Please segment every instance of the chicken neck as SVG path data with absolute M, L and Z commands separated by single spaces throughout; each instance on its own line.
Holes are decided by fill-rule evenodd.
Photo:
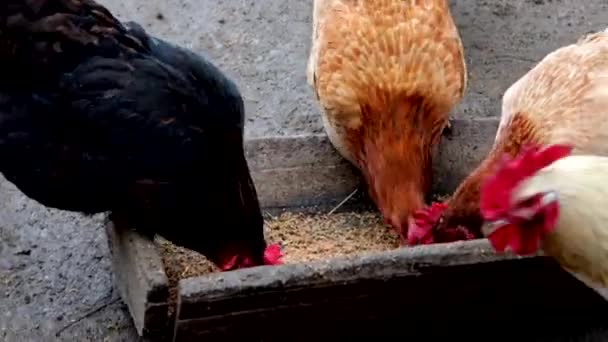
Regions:
M 524 146 L 530 143 L 540 143 L 540 137 L 535 126 L 527 117 L 526 113 L 517 113 L 513 117 L 511 122 L 504 134 L 502 139 L 496 142 L 492 149 L 487 156 L 481 163 L 459 186 L 453 195 L 448 201 L 448 206 L 437 226 L 437 230 L 442 230 L 451 227 L 464 226 L 478 237 L 482 237 L 481 228 L 483 221 L 479 210 L 480 188 L 483 180 L 495 171 L 497 164 L 500 163 L 505 155 L 512 157 L 519 153 Z
M 435 115 L 422 98 L 409 98 L 383 110 L 371 110 L 363 113 L 363 130 L 359 132 L 360 142 L 358 162 L 368 186 L 370 195 L 387 222 L 393 226 L 403 237 L 406 232 L 410 214 L 424 205 L 425 194 L 429 191 L 432 179 L 431 156 L 433 146 L 437 141 L 443 127 L 447 121 L 447 114 L 444 120 L 435 120 Z M 382 106 L 376 106 L 372 108 L 382 108 Z

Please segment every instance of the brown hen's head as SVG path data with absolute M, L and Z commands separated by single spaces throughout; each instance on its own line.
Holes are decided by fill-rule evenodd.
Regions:
M 567 156 L 572 152 L 572 146 L 562 145 L 552 145 L 542 149 L 537 146 L 530 146 L 524 149 L 515 159 L 506 159 L 495 174 L 487 179 L 481 188 L 480 207 L 483 217 L 488 224 L 484 229 L 484 233 L 497 251 L 504 251 L 508 246 L 515 254 L 526 255 L 535 253 L 539 247 L 541 238 L 554 229 L 559 213 L 559 206 L 556 194 L 552 192 L 538 193 L 526 198 L 518 199 L 514 198 L 514 192 L 519 184 L 526 179 L 557 160 Z
M 449 242 L 460 240 L 468 240 L 475 239 L 475 235 L 463 226 L 437 228 L 437 224 L 442 214 L 447 207 L 445 203 L 433 203 L 430 207 L 416 211 L 413 215 L 408 230 L 407 240 L 409 245 L 427 244 Z
M 189 176 L 192 181 L 174 190 L 179 196 L 167 197 L 173 201 L 166 203 L 165 207 L 171 210 L 170 215 L 162 214 L 165 218 L 164 231 L 160 234 L 177 244 L 203 254 L 218 267 L 225 271 L 249 267 L 280 264 L 281 253 L 278 246 L 267 243 L 264 232 L 264 221 L 256 190 L 243 149 L 241 129 L 230 134 L 216 135 L 209 139 L 208 149 L 204 150 L 206 157 L 204 167 L 194 170 L 195 175 Z M 235 122 L 239 124 L 240 118 L 236 118 Z
M 354 138 L 360 140 L 358 163 L 368 185 L 370 195 L 383 215 L 387 223 L 394 227 L 405 241 L 411 213 L 424 206 L 424 198 L 430 189 L 432 175 L 431 162 L 433 149 L 437 144 L 448 119 L 447 109 L 434 103 L 423 96 L 404 96 L 400 97 L 392 97 L 392 101 L 381 100 L 373 101 L 374 97 L 370 97 L 368 105 L 362 107 L 362 117 L 361 130 Z
M 428 217 L 426 225 L 415 228 L 428 230 L 434 236 L 433 240 L 420 241 L 416 242 L 422 244 L 435 243 L 442 243 L 473 239 L 481 237 L 480 229 L 483 222 L 479 212 L 479 188 L 473 183 L 476 177 L 472 177 L 465 180 L 449 200 L 442 207 L 442 211 Z
M 394 228 L 404 241 L 407 233 L 407 228 L 409 224 L 409 214 L 424 205 L 423 198 L 423 190 L 413 182 L 409 184 L 409 182 L 401 180 L 388 178 L 378 177 L 371 182 L 369 191 L 377 206 L 384 218 L 384 222 Z

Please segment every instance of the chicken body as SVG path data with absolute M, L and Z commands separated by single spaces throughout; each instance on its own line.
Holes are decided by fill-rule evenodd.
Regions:
M 405 233 L 410 213 L 424 205 L 424 198 L 431 186 L 431 160 L 433 149 L 439 141 L 441 133 L 448 124 L 449 112 L 461 99 L 466 88 L 466 69 L 461 41 L 446 0 L 415 1 L 411 0 L 314 0 L 312 45 L 307 74 L 309 83 L 314 90 L 322 110 L 323 123 L 330 140 L 342 155 L 360 169 L 368 186 L 370 195 L 387 221 L 401 233 Z
M 549 54 L 525 75 L 512 85 L 503 96 L 502 114 L 493 147 L 483 162 L 463 181 L 449 200 L 445 211 L 436 228 L 437 231 L 461 225 L 471 230 L 476 236 L 481 237 L 481 229 L 482 220 L 479 209 L 480 184 L 488 175 L 492 173 L 504 154 L 514 156 L 527 144 L 537 144 L 544 145 L 558 143 L 574 145 L 574 154 L 608 155 L 608 31 L 588 35 L 576 43 L 559 49 Z
M 534 175 L 524 180 L 513 192 L 511 203 L 517 203 L 538 194 L 555 193 L 560 211 L 553 231 L 545 236 L 541 241 L 541 248 L 548 255 L 555 258 L 563 267 L 579 279 L 597 291 L 608 300 L 608 224 L 608 211 L 604 202 L 608 199 L 608 183 L 605 178 L 608 173 L 608 157 L 585 155 L 576 155 L 561 159 L 542 169 Z
M 244 105 L 237 86 L 205 59 L 191 52 L 150 36 L 138 25 L 124 26 L 103 7 L 90 0 L 9 0 L 0 10 L 0 69 L 3 76 L 0 80 L 0 171 L 26 195 L 46 206 L 89 214 L 111 211 L 115 223 L 132 227 L 151 235 L 158 233 L 177 244 L 202 253 L 218 264 L 240 251 L 261 265 L 265 246 L 262 215 L 243 149 Z

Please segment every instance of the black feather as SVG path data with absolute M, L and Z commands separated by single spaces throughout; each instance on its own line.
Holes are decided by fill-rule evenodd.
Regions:
M 243 151 L 244 106 L 238 87 L 216 67 L 199 55 L 148 35 L 138 24 L 124 26 L 104 8 L 88 0 L 9 0 L 7 6 L 0 10 L 0 49 L 0 71 L 4 75 L 0 80 L 0 172 L 29 197 L 47 206 L 89 214 L 110 211 L 116 220 L 150 234 L 158 233 L 178 244 L 206 254 L 213 259 L 225 248 L 236 245 L 244 246 L 255 260 L 261 263 L 264 248 L 263 223 L 256 192 Z

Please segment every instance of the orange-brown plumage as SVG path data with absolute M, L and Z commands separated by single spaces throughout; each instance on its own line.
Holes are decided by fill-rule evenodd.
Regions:
M 420 1 L 382 0 L 357 1 L 353 0 L 316 0 L 314 4 L 312 45 L 307 75 L 321 107 L 324 126 L 331 141 L 339 152 L 361 170 L 368 185 L 370 195 L 387 220 L 401 232 L 407 225 L 409 213 L 423 206 L 423 200 L 431 185 L 431 159 L 433 147 L 437 145 L 442 131 L 448 124 L 449 112 L 461 99 L 466 87 L 466 69 L 461 41 L 445 0 Z
M 434 231 L 439 232 L 449 227 L 465 226 L 479 237 L 482 221 L 479 209 L 479 194 L 481 182 L 489 175 L 493 173 L 498 162 L 504 154 L 512 156 L 519 153 L 522 146 L 526 144 L 544 145 L 559 143 L 574 145 L 574 154 L 608 155 L 608 32 L 604 31 L 586 36 L 574 44 L 563 47 L 549 54 L 539 63 L 509 88 L 504 96 L 502 114 L 494 145 L 485 160 L 462 182 L 448 202 L 447 208 Z
M 528 144 L 544 144 L 547 139 L 544 138 L 539 129 L 529 118 L 529 113 L 519 112 L 514 115 L 512 120 L 505 133 L 507 138 L 498 140 L 488 155 L 480 165 L 461 183 L 447 203 L 447 207 L 437 227 L 439 231 L 452 227 L 462 226 L 468 228 L 474 235 L 481 237 L 479 229 L 482 223 L 482 219 L 479 213 L 479 193 L 481 182 L 488 176 L 493 173 L 496 166 L 502 159 L 503 155 L 513 157 L 520 151 L 522 147 Z M 437 234 L 435 242 L 449 242 L 442 240 L 441 234 Z

